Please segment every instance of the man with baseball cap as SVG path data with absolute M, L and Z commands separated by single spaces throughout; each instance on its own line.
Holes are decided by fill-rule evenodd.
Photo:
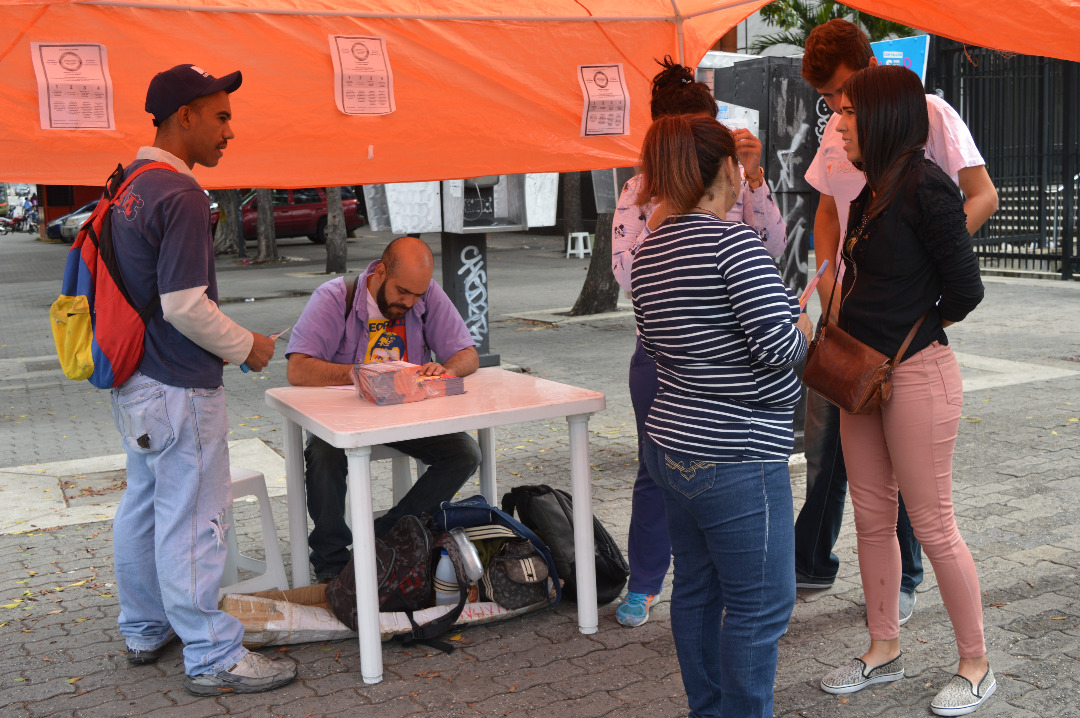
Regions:
M 222 360 L 261 371 L 273 356 L 273 340 L 240 327 L 219 310 L 208 199 L 191 171 L 195 164 L 216 167 L 232 135 L 230 95 L 242 84 L 240 71 L 216 78 L 195 65 L 183 64 L 156 75 L 149 85 L 145 107 L 157 129 L 153 146 L 139 148 L 136 160 L 123 170 L 125 178 L 149 162 L 164 163 L 135 177 L 112 209 L 111 226 L 117 261 L 134 305 L 143 307 L 161 299 L 146 325 L 145 353 L 137 372 L 111 394 L 113 414 L 127 457 L 127 486 L 114 520 L 114 560 L 120 609 L 119 627 L 126 640 L 128 662 L 133 665 L 153 664 L 173 637 L 182 639 L 187 691 L 197 695 L 261 692 L 282 686 L 296 679 L 296 665 L 288 659 L 272 661 L 243 647 L 241 621 L 218 610 L 217 597 L 224 568 L 231 492 Z

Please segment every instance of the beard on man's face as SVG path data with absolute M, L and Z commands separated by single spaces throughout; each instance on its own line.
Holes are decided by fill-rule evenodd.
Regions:
M 385 291 L 386 285 L 385 279 L 383 283 L 377 291 L 375 299 L 382 316 L 388 319 L 396 321 L 405 315 L 410 308 L 400 303 L 388 304 Z

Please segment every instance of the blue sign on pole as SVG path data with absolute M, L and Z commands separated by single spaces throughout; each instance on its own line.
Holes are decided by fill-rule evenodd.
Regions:
M 921 35 L 917 36 L 901 38 L 871 43 L 872 50 L 879 64 L 884 65 L 902 65 L 915 72 L 925 84 L 925 79 L 929 42 L 929 35 Z

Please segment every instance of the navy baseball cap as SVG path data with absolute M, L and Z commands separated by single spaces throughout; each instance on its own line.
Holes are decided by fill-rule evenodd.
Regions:
M 219 78 L 214 77 L 196 65 L 182 64 L 157 74 L 151 81 L 146 96 L 145 111 L 153 115 L 153 125 L 158 126 L 181 107 L 200 97 L 206 96 L 223 90 L 230 94 L 240 87 L 242 80 L 241 72 L 237 71 Z

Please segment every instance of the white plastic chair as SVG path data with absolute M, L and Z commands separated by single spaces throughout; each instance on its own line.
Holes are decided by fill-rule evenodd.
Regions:
M 238 548 L 232 510 L 226 513 L 226 521 L 230 526 L 226 533 L 227 556 L 219 594 L 219 600 L 227 593 L 250 593 L 272 589 L 287 590 L 289 585 L 278 541 L 264 476 L 261 472 L 239 467 L 230 467 L 233 497 L 256 496 L 259 506 L 262 538 L 265 560 L 260 560 L 241 554 Z M 239 582 L 240 568 L 259 574 Z

